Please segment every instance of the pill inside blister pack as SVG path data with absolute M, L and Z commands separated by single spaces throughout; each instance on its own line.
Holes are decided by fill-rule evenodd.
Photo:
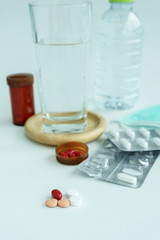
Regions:
M 159 154 L 159 151 L 155 151 L 133 152 L 128 152 L 120 151 L 108 138 L 96 153 L 88 159 L 84 161 L 79 165 L 79 169 L 84 172 L 88 175 L 105 181 L 121 185 L 133 188 L 137 188 L 141 186 Z
M 111 128 L 106 134 L 109 139 L 122 151 L 147 151 L 160 150 L 160 129 L 148 129 L 143 127 L 137 128 L 131 128 L 127 126 L 121 124 L 117 124 L 115 127 L 115 123 L 113 128 L 111 125 Z

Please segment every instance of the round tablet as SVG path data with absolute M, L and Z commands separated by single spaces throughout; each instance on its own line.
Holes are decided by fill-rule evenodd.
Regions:
M 79 196 L 79 193 L 77 189 L 68 189 L 66 193 L 66 197 L 69 198 L 73 196 Z
M 46 201 L 46 206 L 50 208 L 53 208 L 57 206 L 57 199 L 49 199 L 47 200 Z
M 58 201 L 58 206 L 62 208 L 66 208 L 69 207 L 70 203 L 71 202 L 67 199 L 62 199 Z
M 70 196 L 70 200 L 69 198 L 71 206 L 76 206 L 76 207 L 81 205 L 82 201 L 80 197 L 78 196 L 72 196 L 71 198 Z

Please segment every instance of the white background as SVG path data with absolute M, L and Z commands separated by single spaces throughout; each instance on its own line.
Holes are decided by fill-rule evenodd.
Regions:
M 57 240 L 62 239 L 71 240 L 75 239 L 112 240 L 131 240 L 135 239 L 156 240 L 160 240 L 160 158 L 156 161 L 144 184 L 141 188 L 136 190 L 115 185 L 100 181 L 95 180 L 80 173 L 75 166 L 65 166 L 58 163 L 55 158 L 54 147 L 41 145 L 30 140 L 25 136 L 24 128 L 15 126 L 12 123 L 9 89 L 6 83 L 6 75 L 21 72 L 29 72 L 34 74 L 34 65 L 31 32 L 27 1 L 23 0 L 0 0 L 0 137 L 0 240 L 38 240 L 53 239 Z M 158 0 L 136 0 L 134 6 L 143 23 L 145 32 L 143 54 L 142 83 L 141 97 L 135 108 L 127 111 L 112 111 L 100 112 L 107 120 L 116 119 L 125 114 L 129 113 L 138 109 L 160 103 L 160 13 L 159 15 L 160 4 Z M 50 196 L 50 191 L 54 188 L 59 188 L 64 194 L 67 189 L 72 187 L 77 188 L 81 193 L 84 202 L 81 208 L 53 209 L 46 208 L 44 203 Z M 109 4 L 106 0 L 93 0 L 93 32 L 94 32 L 98 18 L 108 8 Z M 90 151 L 91 155 L 104 139 L 104 135 L 96 141 L 88 144 Z M 40 111 L 39 99 L 37 91 L 37 82 L 34 86 L 36 113 Z M 92 60 L 91 71 L 91 77 L 90 81 L 92 86 L 92 77 L 94 74 Z M 94 108 L 90 101 L 90 105 L 93 110 L 98 111 Z

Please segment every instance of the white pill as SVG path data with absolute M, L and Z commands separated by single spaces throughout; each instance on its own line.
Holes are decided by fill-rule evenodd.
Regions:
M 120 143 L 123 148 L 124 146 L 124 148 L 129 150 L 131 148 L 131 144 L 127 139 L 123 138 L 121 140 L 120 138 Z
M 127 174 L 134 175 L 134 176 L 138 176 L 142 175 L 142 170 L 141 172 L 137 170 L 129 168 L 123 168 L 122 171 L 123 172 Z
M 127 175 L 129 174 L 122 173 L 118 173 L 117 176 L 118 179 L 125 182 L 136 185 L 137 183 L 137 178 L 133 176 Z
M 119 132 L 114 130 L 110 130 L 112 131 L 109 131 L 109 134 L 116 139 L 118 139 L 119 135 Z
M 150 131 L 148 131 L 145 127 L 144 129 L 143 127 L 139 129 L 140 134 L 146 138 L 149 138 L 150 136 Z
M 152 137 L 152 142 L 159 147 L 160 147 L 160 138 L 158 137 L 154 137 L 153 139 Z
M 147 148 L 148 146 L 148 142 L 146 141 L 142 138 L 138 138 L 137 137 L 136 142 L 139 146 L 143 148 Z
M 82 201 L 80 197 L 78 196 L 73 196 L 69 198 L 71 206 L 75 206 L 76 207 L 81 205 L 82 203 Z
M 69 198 L 73 196 L 79 196 L 79 193 L 77 189 L 68 189 L 66 193 L 66 197 Z
M 135 135 L 135 132 L 128 128 L 126 128 L 125 127 L 124 132 L 129 138 L 134 139 Z
M 156 129 L 155 131 L 158 136 L 160 136 L 160 129 Z

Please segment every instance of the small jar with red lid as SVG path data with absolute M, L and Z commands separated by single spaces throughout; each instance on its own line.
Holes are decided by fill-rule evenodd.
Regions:
M 7 76 L 7 82 L 10 88 L 10 94 L 12 110 L 12 114 L 13 122 L 15 125 L 19 125 L 23 126 L 26 120 L 33 115 L 34 115 L 34 104 L 33 85 L 33 76 L 32 74 L 24 73 L 18 73 L 20 74 L 15 74 Z

